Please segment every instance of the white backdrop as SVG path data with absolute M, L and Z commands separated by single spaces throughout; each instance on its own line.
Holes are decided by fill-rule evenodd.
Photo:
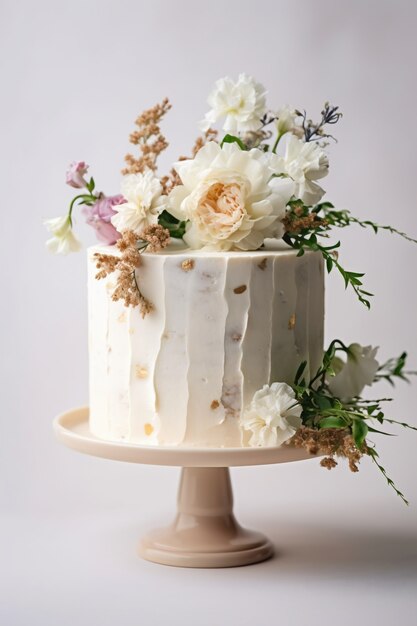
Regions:
M 328 199 L 361 217 L 391 223 L 417 237 L 416 194 L 417 89 L 415 79 L 417 8 L 409 1 L 265 0 L 261 3 L 142 0 L 3 1 L 0 9 L 2 193 L 2 257 L 1 356 L 3 399 L 0 446 L 1 557 L 0 616 L 6 626 L 177 624 L 194 625 L 276 623 L 290 625 L 319 624 L 337 614 L 338 625 L 377 619 L 385 625 L 400 617 L 403 624 L 413 624 L 417 604 L 413 591 L 417 577 L 417 433 L 401 432 L 398 438 L 379 440 L 382 460 L 412 503 L 407 510 L 367 459 L 355 476 L 344 465 L 329 473 L 313 461 L 287 466 L 233 470 L 237 512 L 242 522 L 268 532 L 280 550 L 280 558 L 251 568 L 225 571 L 190 571 L 164 568 L 138 560 L 133 552 L 140 533 L 173 514 L 178 470 L 125 465 L 78 455 L 59 446 L 53 439 L 50 422 L 56 413 L 87 402 L 86 270 L 84 253 L 56 259 L 45 252 L 42 218 L 62 214 L 72 194 L 62 181 L 69 160 L 86 159 L 100 189 L 117 194 L 123 157 L 129 147 L 127 139 L 137 113 L 168 95 L 175 106 L 163 125 L 171 145 L 162 161 L 165 167 L 180 154 L 187 153 L 197 131 L 196 123 L 206 111 L 206 96 L 216 78 L 246 71 L 268 86 L 271 106 L 290 103 L 317 115 L 325 98 L 340 105 L 345 117 L 335 130 L 340 142 L 330 148 L 331 174 L 325 181 Z M 383 359 L 408 348 L 411 366 L 417 367 L 416 280 L 417 247 L 385 234 L 374 236 L 354 228 L 341 234 L 344 264 L 350 269 L 366 272 L 366 284 L 375 295 L 371 312 L 367 312 L 333 275 L 328 279 L 326 337 L 380 345 Z M 380 388 L 381 395 L 393 393 L 392 416 L 417 423 L 413 408 L 417 383 L 392 390 Z M 79 217 L 76 228 L 87 245 L 95 238 Z

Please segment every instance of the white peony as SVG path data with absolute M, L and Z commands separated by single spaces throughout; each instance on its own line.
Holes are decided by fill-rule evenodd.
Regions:
M 304 142 L 290 134 L 286 146 L 286 151 L 284 156 L 280 156 L 273 154 L 269 155 L 271 166 L 277 174 L 283 174 L 290 177 L 295 183 L 294 195 L 308 205 L 313 205 L 320 201 L 325 192 L 315 181 L 324 177 L 328 174 L 329 166 L 328 158 L 324 151 L 314 142 Z
M 49 251 L 55 254 L 61 254 L 65 255 L 71 252 L 79 251 L 81 247 L 80 243 L 73 233 L 71 223 L 68 216 L 53 218 L 44 221 L 44 224 L 49 231 L 53 236 L 45 243 Z
M 360 395 L 366 385 L 372 385 L 374 378 L 379 366 L 378 362 L 375 358 L 378 348 L 370 346 L 363 347 L 355 342 L 348 347 L 347 358 L 346 362 L 337 359 L 335 366 L 336 375 L 328 380 L 328 384 L 330 391 L 337 397 L 343 400 L 349 400 Z
M 227 77 L 218 80 L 208 99 L 211 109 L 206 115 L 201 125 L 202 129 L 206 130 L 220 118 L 225 118 L 222 128 L 226 132 L 234 134 L 258 130 L 261 126 L 261 118 L 266 113 L 265 88 L 251 77 L 241 73 L 236 82 Z
M 299 117 L 294 108 L 287 105 L 279 110 L 276 114 L 276 119 L 275 124 L 277 129 L 278 135 L 282 136 L 283 135 L 289 132 L 291 132 L 298 136 L 303 132 L 301 126 L 297 124 L 297 118 Z
M 249 443 L 252 447 L 271 446 L 279 446 L 294 435 L 297 429 L 303 424 L 300 417 L 302 409 L 300 404 L 296 402 L 294 392 L 290 386 L 284 383 L 274 383 L 270 386 L 266 385 L 255 393 L 250 404 L 244 411 L 241 423 L 243 429 L 252 433 Z
M 162 187 L 158 178 L 156 178 L 152 171 L 146 171 L 145 173 L 131 174 L 125 176 L 122 181 L 121 188 L 121 193 L 127 201 L 112 207 L 116 214 L 111 218 L 111 222 L 118 232 L 122 232 L 125 230 L 132 230 L 139 233 L 148 225 L 157 223 L 159 213 L 163 210 L 165 198 L 161 196 L 162 191 Z
M 183 184 L 173 188 L 168 199 L 168 211 L 181 220 L 190 220 L 184 239 L 191 248 L 207 248 L 215 250 L 229 250 L 235 248 L 243 250 L 255 250 L 259 248 L 266 237 L 281 237 L 283 233 L 283 226 L 281 221 L 285 214 L 285 207 L 293 192 L 293 183 L 290 179 L 271 178 L 272 172 L 262 152 L 256 149 L 244 152 L 234 143 L 221 146 L 214 142 L 209 142 L 199 151 L 194 159 L 179 162 L 174 164 Z

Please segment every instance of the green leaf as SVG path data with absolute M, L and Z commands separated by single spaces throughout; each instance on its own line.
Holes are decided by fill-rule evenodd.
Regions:
M 334 416 L 330 416 L 328 417 L 322 418 L 319 423 L 319 427 L 320 429 L 325 428 L 346 428 L 347 426 L 346 421 L 340 417 Z
M 221 148 L 226 143 L 236 143 L 241 149 L 242 150 L 247 150 L 247 148 L 240 138 L 237 137 L 229 134 L 226 134 L 221 143 Z
M 298 368 L 294 379 L 294 384 L 297 385 L 298 385 L 302 375 L 307 365 L 307 361 L 303 361 Z
M 182 239 L 186 229 L 186 221 L 179 221 L 167 211 L 165 209 L 159 216 L 158 221 L 160 225 L 169 230 L 170 234 L 172 238 Z
M 357 448 L 361 449 L 369 430 L 367 424 L 362 419 L 358 418 L 353 421 L 352 428 L 352 432 Z

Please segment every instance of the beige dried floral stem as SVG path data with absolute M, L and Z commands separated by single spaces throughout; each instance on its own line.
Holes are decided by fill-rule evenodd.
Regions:
M 218 132 L 210 127 L 202 136 L 197 137 L 192 148 L 190 157 L 184 156 L 179 156 L 178 161 L 183 161 L 194 158 L 199 151 L 207 142 L 212 141 L 217 142 L 217 138 Z M 174 168 L 172 168 L 168 175 L 161 177 L 161 184 L 163 188 L 163 193 L 167 195 L 175 187 L 181 184 L 181 180 L 178 174 Z
M 125 306 L 139 307 L 143 318 L 153 310 L 153 304 L 147 300 L 140 290 L 137 280 L 136 271 L 142 263 L 141 253 L 146 250 L 153 253 L 158 252 L 165 248 L 170 242 L 169 231 L 158 224 L 147 226 L 139 235 L 130 230 L 124 231 L 120 239 L 116 242 L 116 246 L 120 252 L 120 256 L 98 253 L 94 255 L 98 272 L 95 279 L 101 280 L 113 272 L 118 271 L 116 287 L 112 295 L 112 301 L 124 300 Z
M 359 471 L 358 465 L 363 455 L 368 453 L 368 447 L 364 442 L 362 450 L 359 450 L 351 434 L 348 429 L 332 428 L 315 429 L 302 426 L 288 442 L 290 444 L 295 446 L 304 448 L 313 455 L 321 453 L 327 456 L 321 460 L 320 464 L 328 469 L 336 468 L 337 462 L 335 456 L 347 458 L 350 470 L 355 473 Z
M 162 119 L 172 106 L 167 97 L 162 102 L 146 110 L 138 116 L 135 122 L 137 129 L 130 134 L 129 141 L 134 145 L 139 147 L 140 154 L 137 158 L 130 154 L 125 155 L 125 161 L 127 165 L 122 171 L 122 175 L 141 173 L 148 169 L 155 171 L 158 157 L 169 145 L 165 137 L 162 133 L 159 125 Z
M 285 232 L 297 234 L 305 230 L 313 230 L 326 227 L 328 225 L 328 221 L 324 218 L 319 217 L 316 213 L 310 213 L 307 215 L 303 215 L 303 207 L 295 207 L 292 212 L 288 212 L 283 221 Z

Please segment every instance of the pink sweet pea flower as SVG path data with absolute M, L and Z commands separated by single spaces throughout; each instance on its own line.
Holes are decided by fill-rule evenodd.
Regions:
M 87 172 L 89 166 L 84 162 L 82 161 L 80 162 L 72 162 L 69 167 L 66 173 L 66 183 L 72 187 L 80 189 L 86 187 L 87 183 L 84 176 Z
M 87 223 L 95 229 L 98 239 L 107 245 L 112 245 L 120 238 L 120 234 L 111 223 L 111 217 L 117 213 L 113 210 L 113 206 L 121 204 L 127 200 L 121 195 L 111 196 L 107 197 L 101 194 L 93 206 L 86 206 L 83 210 Z

